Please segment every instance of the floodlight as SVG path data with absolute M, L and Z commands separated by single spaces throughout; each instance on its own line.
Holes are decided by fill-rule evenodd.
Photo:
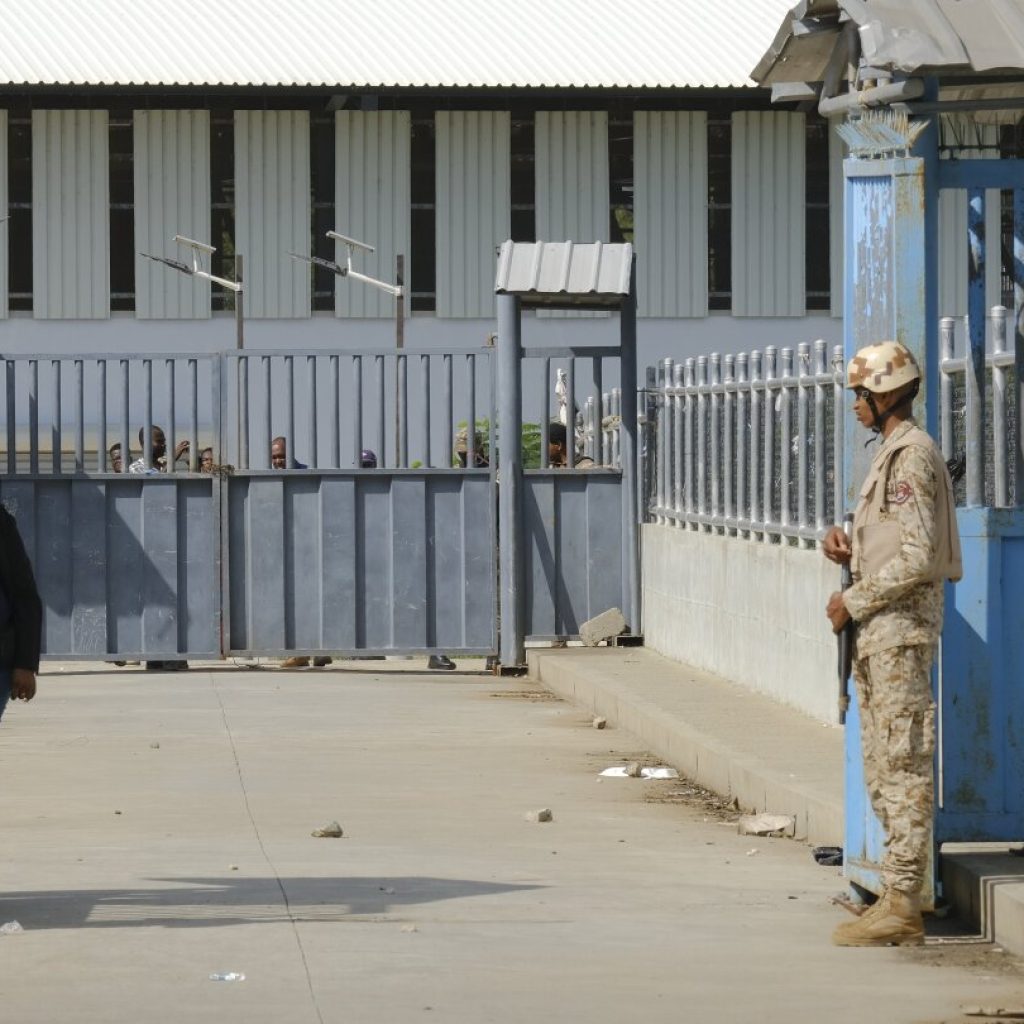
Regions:
M 375 253 L 375 247 L 335 231 L 326 231 L 326 236 L 345 245 L 347 250 L 345 265 L 321 257 L 290 252 L 287 254 L 292 258 L 305 261 L 332 271 L 336 276 L 349 277 L 364 282 L 397 298 L 402 298 L 403 290 L 400 285 L 393 285 L 353 270 L 352 263 L 353 252 L 357 249 L 371 253 Z
M 192 267 L 177 259 L 140 252 L 138 255 L 166 265 L 174 269 L 191 276 L 194 272 Z
M 350 248 L 359 248 L 371 253 L 375 252 L 375 247 L 366 243 L 360 241 L 332 230 L 325 233 L 328 237 L 340 241 Z

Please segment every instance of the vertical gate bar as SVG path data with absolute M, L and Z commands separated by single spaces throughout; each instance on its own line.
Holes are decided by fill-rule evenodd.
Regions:
M 656 498 L 656 465 L 657 451 L 661 442 L 657 435 L 657 405 L 658 397 L 657 366 L 648 366 L 645 372 L 643 442 L 640 453 L 640 460 L 642 464 L 642 478 L 643 522 L 651 522 L 653 516 L 652 503 Z
M 673 392 L 676 370 L 673 358 L 667 358 L 662 361 L 659 377 L 661 396 L 659 411 L 658 509 L 661 522 L 678 521 L 678 502 L 674 499 L 681 479 L 674 471 L 674 447 L 677 398 Z
M 98 442 L 97 463 L 99 472 L 108 472 L 107 459 L 108 420 L 107 399 L 107 362 L 104 358 L 97 361 L 98 409 Z M 122 460 L 122 469 L 124 465 Z
M 355 468 L 361 468 L 361 456 L 363 445 L 362 357 L 355 354 L 352 358 L 353 405 L 352 413 L 353 449 L 353 464 Z M 340 468 L 340 425 L 338 419 L 338 404 L 339 400 L 337 356 L 332 356 L 334 363 L 332 370 L 334 377 L 332 417 L 333 421 L 332 442 L 332 461 L 335 468 Z M 376 452 L 379 464 L 380 452 Z
M 84 444 L 85 422 L 84 395 L 84 361 L 77 358 L 74 362 L 75 410 L 76 415 L 75 428 L 75 473 L 81 473 L 85 471 Z
M 609 431 L 610 439 L 611 464 L 617 468 L 621 468 L 621 452 L 620 448 L 621 440 L 618 424 L 621 420 L 622 410 L 622 401 L 621 388 L 612 388 L 612 399 L 615 424 Z
M 576 408 L 575 385 L 575 358 L 571 356 L 567 360 L 565 407 L 566 423 L 566 468 L 574 468 L 576 456 Z
M 601 461 L 603 465 L 614 465 L 612 451 L 612 444 L 611 433 L 607 428 L 603 419 L 600 425 L 601 437 Z M 612 416 L 617 415 L 613 405 L 614 400 L 610 391 L 603 396 L 602 405 L 606 412 L 606 416 Z
M 734 389 L 736 369 L 735 354 L 727 354 L 724 358 L 724 375 L 722 439 L 723 505 L 723 533 L 728 535 L 732 527 L 731 523 L 735 517 L 734 494 L 734 443 L 733 426 L 735 415 L 735 393 Z
M 525 658 L 525 628 L 522 618 L 524 594 L 522 553 L 521 548 L 522 530 L 521 393 L 522 378 L 520 305 L 517 296 L 497 295 L 498 356 L 498 421 L 500 425 L 500 462 L 501 486 L 499 490 L 500 620 L 500 661 L 507 667 L 519 666 Z M 492 456 L 491 463 L 493 474 L 496 461 Z
M 407 384 L 407 357 L 400 353 L 396 358 L 397 390 L 397 428 L 398 432 L 397 445 L 397 452 L 398 468 L 408 468 L 408 425 Z
M 200 468 L 200 452 L 198 423 L 199 419 L 198 409 L 199 405 L 198 378 L 198 360 L 192 357 L 188 362 L 189 400 L 189 471 L 193 473 L 198 472 Z M 214 463 L 219 462 L 220 455 L 214 447 Z
M 777 350 L 775 346 L 767 346 L 765 352 L 764 436 L 763 483 L 762 509 L 766 527 L 763 538 L 766 543 L 771 542 L 771 533 L 769 528 L 776 525 L 774 495 L 775 471 L 775 399 L 772 386 L 777 376 Z
M 335 353 L 329 356 L 330 380 L 330 452 L 331 466 L 336 469 L 340 469 L 340 357 Z M 362 364 L 361 357 L 355 357 L 353 361 L 353 376 L 355 392 L 355 403 L 362 409 Z M 362 423 L 360 418 L 358 433 L 361 441 Z
M 453 380 L 453 368 L 452 357 L 451 353 L 445 353 L 442 358 L 443 392 L 442 425 L 443 434 L 442 447 L 442 466 L 447 469 L 452 468 L 454 461 L 454 452 L 453 445 L 454 441 Z M 468 450 L 468 432 L 467 434 L 467 452 Z
M 308 448 L 309 452 L 309 465 L 311 469 L 319 469 L 318 420 L 317 369 L 317 356 L 313 354 L 307 354 L 307 370 L 309 394 L 308 393 L 307 420 Z
M 38 360 L 32 359 L 29 364 L 30 369 L 29 392 L 29 433 L 30 449 L 29 453 L 30 473 L 34 475 L 39 472 L 39 415 L 38 411 L 39 393 L 39 383 Z M 124 392 L 127 396 L 127 387 Z
M 814 500 L 815 526 L 820 539 L 826 527 L 826 507 L 825 500 L 826 470 L 825 391 L 822 381 L 827 372 L 827 343 L 822 339 L 817 339 L 814 345 L 815 352 L 814 421 Z
M 53 372 L 52 392 L 53 396 L 53 408 L 51 418 L 51 460 L 52 472 L 56 474 L 61 473 L 62 439 L 62 422 L 63 418 L 62 401 L 62 384 L 61 361 L 53 358 L 51 365 Z
M 388 464 L 386 444 L 386 416 L 385 393 L 385 357 L 377 354 L 374 358 L 375 364 L 375 386 L 377 411 L 376 424 L 376 451 L 378 458 L 378 467 L 383 468 Z
M 629 292 L 622 305 L 620 315 L 620 383 L 622 391 L 622 414 L 620 424 L 621 428 L 623 553 L 622 563 L 627 620 L 632 633 L 639 636 L 643 633 L 639 557 L 639 524 L 637 442 L 637 422 L 636 259 L 634 255 L 631 267 Z
M 944 459 L 950 460 L 955 454 L 954 422 L 954 383 L 952 374 L 947 367 L 947 363 L 954 357 L 954 342 L 955 322 L 953 317 L 942 317 L 940 321 L 939 335 L 940 367 L 940 444 Z
M 143 404 L 144 410 L 143 421 L 143 453 L 144 467 L 148 470 L 154 469 L 152 454 L 153 400 L 152 359 L 143 359 Z
M 291 354 L 284 357 L 286 386 L 285 393 L 285 414 L 287 445 L 287 469 L 293 469 L 297 460 L 297 450 L 295 434 L 295 411 L 294 358 Z
M 668 375 L 667 364 L 672 361 L 663 359 L 657 367 L 657 377 L 658 399 L 656 410 L 657 423 L 655 433 L 657 441 L 654 475 L 655 505 L 656 521 L 662 523 L 666 522 L 667 477 L 666 462 L 669 457 L 670 441 L 668 434 L 670 421 L 667 406 L 669 400 L 668 389 L 671 385 L 671 379 Z
M 791 347 L 784 347 L 781 352 L 781 376 L 782 380 L 779 391 L 780 433 L 779 449 L 780 465 L 780 483 L 779 518 L 780 526 L 788 527 L 792 524 L 790 510 L 791 504 L 792 468 L 791 452 L 792 448 L 792 391 L 788 381 L 793 377 L 794 369 L 793 351 Z
M 272 360 L 270 356 L 262 356 L 260 362 L 261 386 L 259 399 L 263 420 L 261 451 L 256 461 L 256 467 L 272 468 L 271 457 L 272 441 L 274 437 L 272 407 Z M 288 438 L 286 452 L 291 451 L 292 440 Z M 248 402 L 246 402 L 246 422 L 248 422 Z M 248 364 L 250 356 L 239 357 L 244 358 Z M 246 383 L 248 383 L 248 371 L 246 371 Z
M 716 352 L 710 356 L 710 456 L 711 490 L 709 508 L 710 516 L 721 517 L 721 407 L 722 403 L 721 382 L 721 355 Z M 711 525 L 712 532 L 717 532 L 717 527 Z
M 746 445 L 750 399 L 750 392 L 748 372 L 749 364 L 748 354 L 744 352 L 737 355 L 737 376 L 735 434 L 735 467 L 736 477 L 735 516 L 738 521 L 747 517 L 749 511 L 747 501 L 747 450 Z M 741 536 L 747 535 L 745 531 L 741 531 L 737 522 L 737 533 Z
M 596 464 L 603 465 L 608 464 L 603 451 L 603 421 L 605 413 L 605 407 L 603 391 L 603 360 L 599 357 L 593 357 L 594 398 L 592 411 L 593 417 L 593 428 L 594 448 L 592 455 Z
M 219 599 L 217 603 L 216 628 L 221 656 L 231 649 L 230 625 L 231 621 L 231 598 L 229 582 L 229 568 L 230 530 L 223 526 L 217 532 L 219 544 L 215 545 L 215 576 L 219 590 Z M 213 435 L 211 441 L 216 463 L 228 462 L 224 427 L 226 419 L 228 403 L 227 372 L 227 357 L 215 355 L 210 358 L 211 414 Z M 212 509 L 215 524 L 224 524 L 228 521 L 229 485 L 226 477 L 217 473 L 211 481 Z
M 542 362 L 543 372 L 543 408 L 541 428 L 541 468 L 546 469 L 550 468 L 549 447 L 549 431 L 551 414 L 550 403 L 551 393 L 550 358 L 545 357 Z
M 696 443 L 695 432 L 695 398 L 694 394 L 695 378 L 695 359 L 689 356 L 684 362 L 684 376 L 683 381 L 685 390 L 684 411 L 685 416 L 684 439 L 684 469 L 685 511 L 688 517 L 692 516 L 695 510 L 695 447 Z M 696 525 L 690 522 L 691 527 Z
M 970 252 L 968 286 L 968 346 L 966 356 L 966 502 L 969 507 L 980 507 L 985 503 L 985 472 L 986 430 L 985 403 L 986 399 L 985 332 L 986 318 L 985 305 L 985 197 L 983 189 L 968 189 L 968 232 Z
M 835 345 L 833 351 L 833 483 L 833 517 L 836 523 L 841 521 L 846 511 L 844 471 L 843 466 L 845 439 L 845 419 L 843 402 L 845 377 L 843 345 Z
M 749 446 L 750 466 L 748 483 L 749 487 L 751 531 L 759 533 L 763 532 L 760 501 L 761 492 L 760 485 L 760 465 L 761 443 L 760 435 L 762 411 L 762 353 L 755 349 L 750 355 L 751 386 L 750 395 L 750 442 Z
M 668 421 L 671 426 L 671 432 L 666 431 L 663 437 L 663 444 L 671 456 L 671 470 L 672 490 L 668 497 L 673 514 L 673 523 L 678 526 L 685 525 L 686 504 L 685 491 L 686 472 L 685 465 L 686 426 L 685 413 L 685 367 L 683 363 L 675 363 L 671 368 L 671 377 L 666 379 L 666 386 L 673 388 L 672 398 L 666 400 L 666 405 L 671 404 L 671 413 Z
M 130 365 L 128 359 L 120 359 L 121 379 L 121 421 L 120 440 L 122 447 L 122 472 L 127 473 L 131 462 L 130 431 L 129 421 L 130 417 Z
M 583 454 L 598 463 L 600 459 L 595 455 L 594 438 L 594 410 L 595 406 L 593 396 L 587 396 L 584 401 L 583 412 Z
M 708 433 L 707 427 L 708 417 L 708 356 L 701 354 L 697 360 L 697 490 L 696 505 L 697 513 L 702 516 L 707 513 L 707 492 L 708 488 L 707 473 Z M 704 530 L 704 525 L 700 524 L 699 529 Z
M 469 353 L 466 357 L 468 403 L 466 445 L 466 468 L 474 468 L 476 464 L 476 432 L 475 428 L 476 420 L 476 357 L 474 353 Z M 495 461 L 494 450 L 488 447 L 488 463 L 492 465 Z
M 17 471 L 17 453 L 16 416 L 16 362 L 8 358 L 5 362 L 6 380 L 6 428 L 7 450 L 7 474 L 13 476 Z
M 798 360 L 799 364 L 797 396 L 797 445 L 796 449 L 797 471 L 797 509 L 799 529 L 803 532 L 810 525 L 808 512 L 809 448 L 809 388 L 814 386 L 811 382 L 810 347 L 809 343 L 803 342 L 798 345 Z M 809 543 L 805 536 L 801 536 L 798 546 L 807 547 Z
M 1006 371 L 997 361 L 993 359 L 992 370 L 993 454 L 994 490 L 995 507 L 1009 506 L 1009 476 L 1007 470 Z M 989 332 L 992 339 L 993 354 L 998 357 L 1006 352 L 1006 323 L 1007 309 L 999 304 L 991 308 L 989 315 Z
M 421 380 L 420 389 L 422 398 L 421 405 L 421 448 L 423 468 L 430 468 L 432 464 L 431 457 L 431 387 L 431 358 L 429 354 L 421 354 L 420 359 Z
M 175 455 L 177 431 L 176 402 L 175 359 L 171 357 L 164 360 L 168 373 L 166 389 L 168 408 L 166 446 L 167 444 L 165 455 L 167 472 L 171 473 L 175 472 Z
M 238 448 L 237 457 L 239 467 L 244 470 L 249 469 L 251 465 L 250 434 L 250 425 L 249 377 L 250 357 L 244 353 L 239 353 L 235 359 L 237 390 L 237 408 L 236 413 L 237 435 L 236 439 Z M 265 453 L 257 461 L 257 466 L 262 466 L 264 457 L 269 467 L 269 438 Z M 269 381 L 269 366 L 264 366 L 265 379 Z M 269 416 L 268 418 L 268 436 L 269 434 Z
M 1016 428 L 1014 470 L 1014 499 L 1016 507 L 1024 507 L 1024 187 L 1013 190 L 1013 240 L 1014 324 L 1014 345 L 1015 393 L 1013 400 Z

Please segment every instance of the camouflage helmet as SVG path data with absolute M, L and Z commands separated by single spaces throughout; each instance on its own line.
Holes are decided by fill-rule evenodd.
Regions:
M 847 365 L 847 387 L 853 389 L 862 387 L 874 393 L 881 394 L 894 391 L 921 378 L 920 368 L 914 356 L 907 347 L 897 341 L 883 341 L 860 348 Z

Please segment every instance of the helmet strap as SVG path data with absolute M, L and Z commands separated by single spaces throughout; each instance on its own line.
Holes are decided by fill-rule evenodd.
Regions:
M 877 435 L 881 432 L 887 420 L 900 409 L 911 404 L 918 394 L 920 381 L 915 381 L 910 390 L 884 412 L 879 413 L 873 394 L 869 392 L 866 400 L 872 413 L 873 420 L 871 428 Z

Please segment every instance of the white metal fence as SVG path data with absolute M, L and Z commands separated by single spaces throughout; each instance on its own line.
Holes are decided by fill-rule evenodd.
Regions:
M 677 362 L 667 358 L 648 370 L 646 390 L 645 483 L 647 517 L 651 521 L 767 542 L 785 541 L 807 547 L 819 541 L 844 505 L 842 472 L 844 367 L 842 348 L 820 340 L 795 347 L 721 356 L 718 352 Z M 942 451 L 955 473 L 957 505 L 1006 507 L 1024 500 L 1024 463 L 1019 436 L 1020 412 L 1024 404 L 1013 348 L 1007 350 L 1011 312 L 998 305 L 987 314 L 984 368 L 956 351 L 967 349 L 965 317 L 940 320 L 940 436 Z
M 842 349 L 820 340 L 796 346 L 724 356 L 714 353 L 676 363 L 668 358 L 648 372 L 648 510 L 652 521 L 772 542 L 785 538 L 806 547 L 814 543 L 834 520 L 833 510 L 842 505 L 842 482 L 835 468 L 842 465 Z

